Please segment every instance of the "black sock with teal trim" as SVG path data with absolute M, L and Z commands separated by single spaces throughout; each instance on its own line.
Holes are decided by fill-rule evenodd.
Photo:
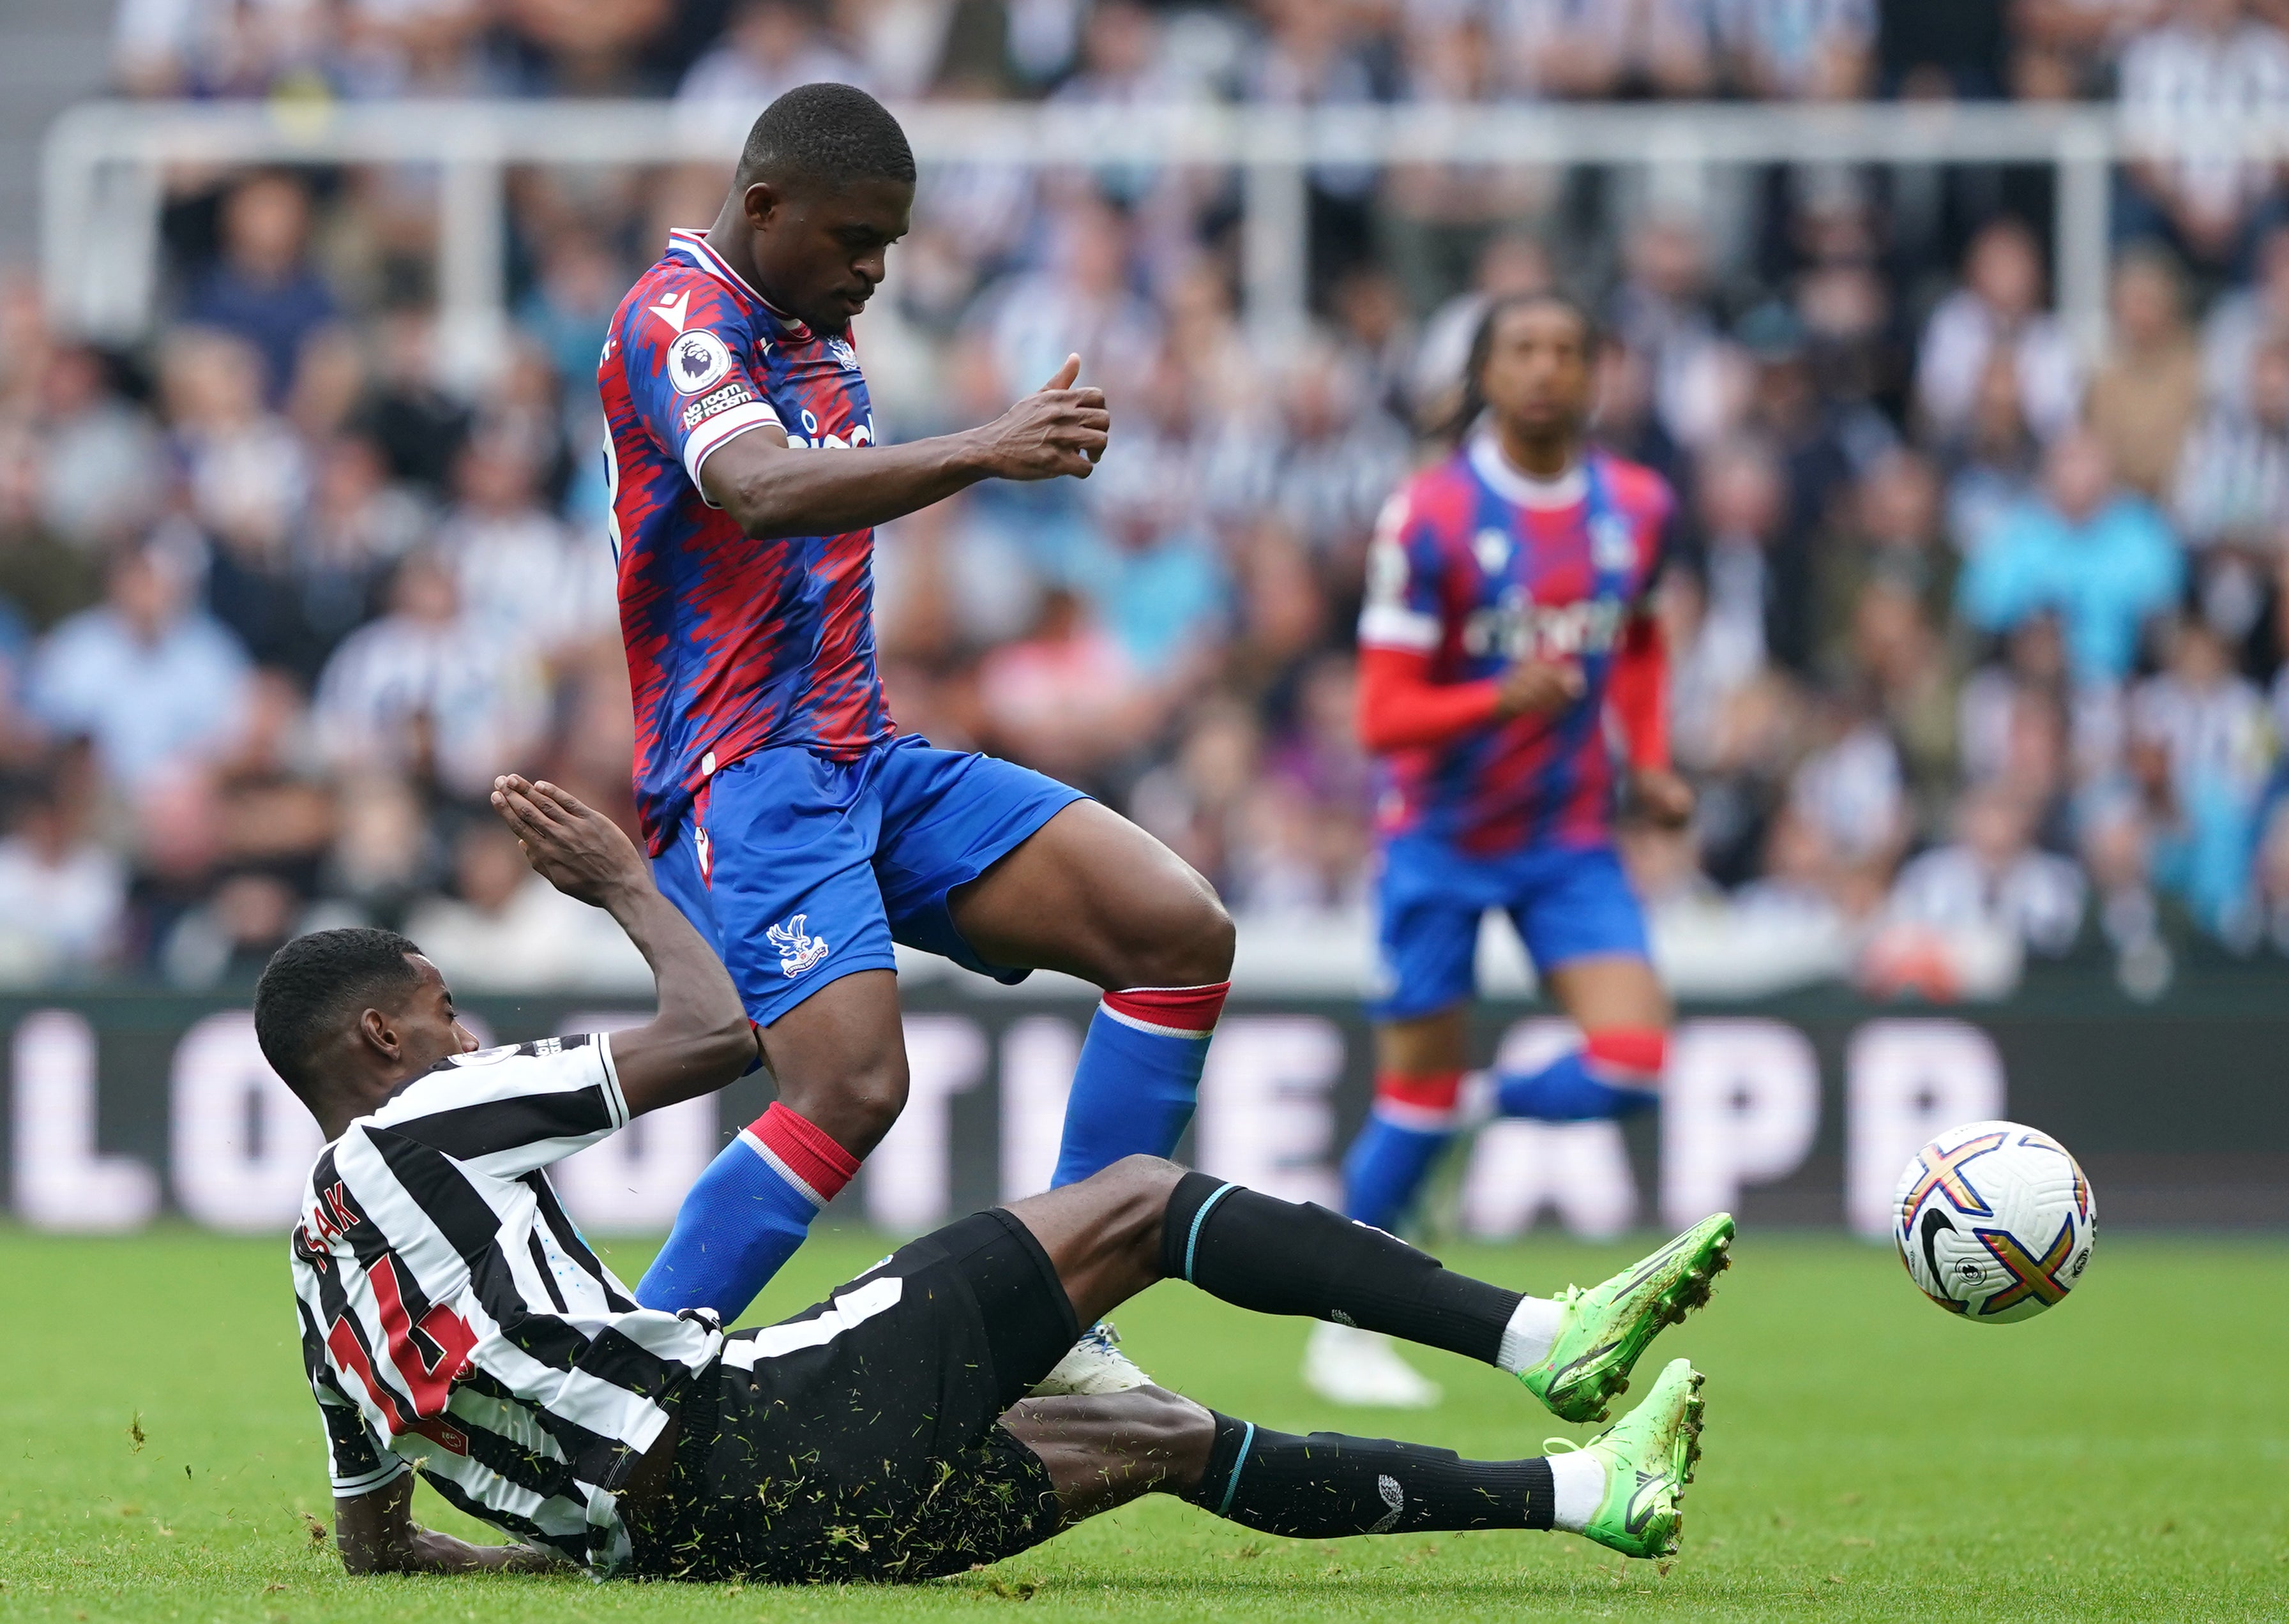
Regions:
M 1436 1260 L 1387 1234 L 1312 1204 L 1294 1205 L 1198 1173 L 1187 1173 L 1170 1198 L 1163 1226 L 1161 1261 L 1164 1276 L 1184 1279 L 1236 1306 L 1267 1314 L 1302 1316 L 1362 1327 L 1493 1364 L 1500 1353 L 1503 1335 L 1522 1295 L 1446 1270 Z
M 1216 1436 L 1201 1483 L 1182 1497 L 1228 1520 L 1266 1532 L 1293 1538 L 1331 1538 L 1368 1533 L 1437 1532 L 1501 1528 L 1549 1529 L 1552 1524 L 1554 1490 L 1551 1467 L 1545 1457 L 1511 1461 L 1471 1461 L 1444 1449 L 1325 1433 L 1302 1437 L 1272 1431 L 1213 1412 Z

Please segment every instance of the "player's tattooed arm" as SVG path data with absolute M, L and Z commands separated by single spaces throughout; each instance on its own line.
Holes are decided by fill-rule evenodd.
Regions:
M 360 1495 L 336 1498 L 335 1542 L 346 1571 L 353 1574 L 428 1572 L 451 1573 L 490 1570 L 535 1572 L 563 1564 L 561 1558 L 528 1545 L 477 1546 L 416 1524 L 410 1513 L 415 1478 L 410 1471 L 386 1486 Z
M 1021 399 L 993 422 L 962 433 L 898 445 L 868 448 L 861 456 L 786 447 L 762 431 L 740 434 L 706 456 L 698 476 L 707 499 L 730 515 L 751 538 L 825 535 L 860 529 L 916 512 L 989 477 L 1027 482 L 1089 475 L 1108 443 L 1112 419 L 1101 389 L 1074 387 L 1081 360 L 1074 354 L 1041 389 Z
M 758 1058 L 757 1039 L 729 975 L 714 951 L 658 889 L 649 864 L 618 826 L 554 784 L 509 775 L 496 778 L 491 804 L 516 834 L 533 868 L 560 890 L 610 913 L 642 953 L 656 979 L 658 1014 L 650 1023 L 614 1034 L 610 1049 L 619 1087 L 633 1116 L 722 1087 L 744 1073 Z

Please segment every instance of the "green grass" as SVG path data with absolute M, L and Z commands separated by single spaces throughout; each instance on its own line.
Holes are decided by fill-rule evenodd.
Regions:
M 329 1509 L 314 1406 L 300 1381 L 282 1243 L 223 1241 L 176 1231 L 124 1240 L 63 1240 L 0 1231 L 0 1619 L 440 1620 L 911 1619 L 984 1615 L 1121 1620 L 1384 1618 L 2259 1619 L 2289 1612 L 2289 1435 L 2281 1352 L 2289 1343 L 2289 1247 L 2279 1243 L 2111 1238 L 2073 1300 L 2030 1325 L 1981 1329 L 1947 1319 L 1916 1295 L 1887 1253 L 1832 1239 L 1747 1234 L 1711 1308 L 1662 1340 L 1655 1357 L 1687 1352 L 1709 1373 L 1707 1457 L 1689 1501 L 1685 1556 L 1665 1577 L 1564 1535 L 1486 1533 L 1313 1544 L 1253 1534 L 1158 1496 L 986 1572 L 908 1591 L 591 1584 L 573 1577 L 350 1580 L 308 1530 Z M 1395 1431 L 1482 1456 L 1532 1454 L 1553 1427 L 1509 1380 L 1448 1356 L 1424 1357 L 1448 1394 L 1443 1408 L 1416 1416 L 1339 1415 L 1309 1399 L 1295 1380 L 1304 1325 L 1249 1318 L 1179 1286 L 1161 1286 L 1119 1316 L 1130 1349 L 1168 1384 L 1275 1428 Z M 1455 1249 L 1449 1262 L 1534 1290 L 1599 1277 L 1628 1253 L 1543 1241 L 1504 1250 Z M 795 1261 L 763 1307 L 786 1312 L 880 1255 L 866 1237 L 825 1235 Z M 620 1245 L 610 1261 L 633 1278 L 649 1248 Z M 424 1518 L 471 1531 L 423 1489 Z

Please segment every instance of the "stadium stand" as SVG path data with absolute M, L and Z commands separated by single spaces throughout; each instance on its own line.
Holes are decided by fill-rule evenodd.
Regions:
M 2289 819 L 2277 741 L 2289 728 L 2289 215 L 2277 170 L 2227 153 L 2124 171 L 2107 351 L 2086 358 L 2051 314 L 2048 171 L 1794 164 L 1713 177 L 1707 207 L 1689 211 L 1618 171 L 1495 165 L 1310 171 L 1311 329 L 1273 353 L 1240 328 L 1232 178 L 1167 164 L 1045 171 L 927 165 L 913 231 L 860 333 L 887 434 L 917 435 L 990 414 L 1077 348 L 1112 393 L 1118 429 L 1099 477 L 1071 489 L 983 487 L 882 534 L 878 624 L 894 711 L 905 729 L 1031 761 L 1121 806 L 1208 873 L 1246 921 L 1355 919 L 1364 887 L 1369 773 L 1352 736 L 1352 627 L 1375 512 L 1451 401 L 1471 320 L 1491 293 L 1555 283 L 1592 296 L 1608 326 L 1600 432 L 1676 482 L 1687 515 L 1665 588 L 1680 747 L 1703 798 L 1688 837 L 1631 831 L 1627 854 L 1666 941 L 1880 984 L 1927 983 L 1916 933 L 1966 931 L 2148 976 L 2156 953 L 2289 954 Z M 143 343 L 93 347 L 51 328 L 28 279 L 0 292 L 0 978 L 241 983 L 294 930 L 360 919 L 414 929 L 467 983 L 618 986 L 641 969 L 504 856 L 476 791 L 497 768 L 546 774 L 625 815 L 630 725 L 602 513 L 594 363 L 606 316 L 674 226 L 713 216 L 718 173 L 533 166 L 513 174 L 506 251 L 514 332 L 494 355 L 440 355 L 429 183 L 403 169 L 172 173 L 161 217 L 164 322 Z M 744 109 L 810 78 L 846 78 L 897 100 L 1335 104 L 1562 100 L 2119 99 L 2127 120 L 2189 105 L 2278 111 L 2289 85 L 2280 0 L 2039 0 L 2007 8 L 1915 0 L 1259 0 L 1247 6 L 1071 0 L 601 0 L 573 9 L 509 0 L 122 0 L 112 45 L 117 93 L 303 103 L 415 96 L 647 96 Z

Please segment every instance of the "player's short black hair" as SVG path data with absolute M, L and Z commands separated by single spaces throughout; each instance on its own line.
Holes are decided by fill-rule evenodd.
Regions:
M 800 86 L 781 95 L 757 117 L 748 135 L 738 169 L 738 181 L 742 187 L 762 180 L 836 189 L 857 181 L 881 179 L 913 183 L 917 173 L 912 150 L 896 118 L 873 95 L 849 84 L 820 81 Z
M 1495 337 L 1503 318 L 1513 311 L 1545 307 L 1559 309 L 1575 321 L 1582 333 L 1585 355 L 1595 357 L 1600 339 L 1600 329 L 1596 315 L 1586 303 L 1562 291 L 1552 288 L 1499 296 L 1488 302 L 1475 328 L 1463 373 L 1461 397 L 1454 416 L 1443 426 L 1447 434 L 1456 441 L 1467 434 L 1486 409 L 1482 378 L 1491 356 Z
M 360 1010 L 403 996 L 419 984 L 419 975 L 406 956 L 420 952 L 415 943 L 395 932 L 363 927 L 319 930 L 292 939 L 274 954 L 256 984 L 253 1013 L 258 1042 L 266 1059 L 298 1096 L 308 1101 L 315 1080 L 309 1059 L 339 1022 Z

